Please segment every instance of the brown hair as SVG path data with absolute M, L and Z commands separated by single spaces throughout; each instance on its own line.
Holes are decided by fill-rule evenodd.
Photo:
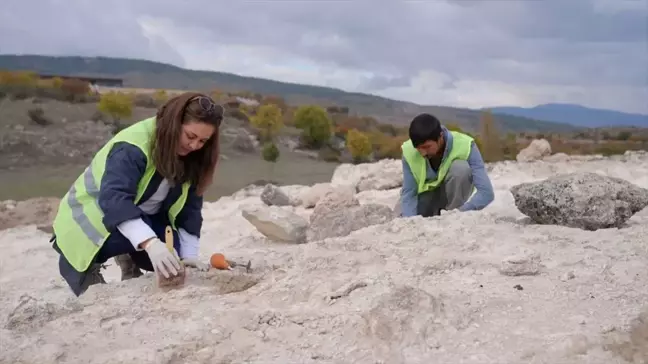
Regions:
M 212 99 L 202 93 L 186 92 L 170 99 L 163 105 L 159 109 L 156 116 L 156 130 L 151 152 L 153 162 L 158 172 L 173 185 L 189 182 L 197 186 L 197 191 L 200 196 L 212 181 L 215 168 L 219 158 L 219 127 L 223 117 L 223 107 L 214 103 Z M 182 124 L 192 120 L 209 124 L 216 127 L 216 131 L 203 147 L 183 157 L 176 155 L 182 130 Z

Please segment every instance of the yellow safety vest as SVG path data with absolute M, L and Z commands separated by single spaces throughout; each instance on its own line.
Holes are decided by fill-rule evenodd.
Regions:
M 411 170 L 418 187 L 417 192 L 419 194 L 437 188 L 443 182 L 448 171 L 453 161 L 458 160 L 467 160 L 470 154 L 473 138 L 465 134 L 454 131 L 450 131 L 453 138 L 452 147 L 447 156 L 441 163 L 435 180 L 426 181 L 427 173 L 427 161 L 412 144 L 411 140 L 405 141 L 401 147 L 403 155 Z
M 104 145 L 95 155 L 90 164 L 76 180 L 60 202 L 57 214 L 53 223 L 54 232 L 58 246 L 70 264 L 79 272 L 86 271 L 103 244 L 110 235 L 102 221 L 103 213 L 98 203 L 99 188 L 105 169 L 106 159 L 113 145 L 119 142 L 126 142 L 139 148 L 146 156 L 147 160 L 146 169 L 138 184 L 136 196 L 134 204 L 139 202 L 156 170 L 150 154 L 153 139 L 156 127 L 156 118 L 152 117 L 136 123 L 122 130 Z M 168 211 L 169 220 L 174 230 L 176 217 L 186 203 L 190 183 L 183 183 L 181 194 Z

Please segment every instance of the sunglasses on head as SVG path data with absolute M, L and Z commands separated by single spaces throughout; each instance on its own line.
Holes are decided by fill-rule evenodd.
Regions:
M 209 98 L 204 96 L 197 96 L 192 100 L 198 100 L 198 103 L 202 110 L 208 115 L 214 115 L 218 118 L 218 122 L 219 126 L 223 118 L 224 110 L 223 106 L 215 103 Z

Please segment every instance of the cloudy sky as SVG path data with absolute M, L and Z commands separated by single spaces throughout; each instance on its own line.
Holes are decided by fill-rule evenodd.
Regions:
M 263 1 L 151 0 L 2 0 L 0 19 L 0 53 L 23 53 L 57 55 L 96 55 L 143 58 L 171 63 L 187 68 L 216 70 L 292 82 L 331 86 L 350 91 L 359 91 L 426 104 L 471 107 L 506 105 L 530 106 L 550 102 L 567 102 L 624 111 L 648 113 L 648 0 L 434 0 L 418 1 L 374 0 L 267 0 Z

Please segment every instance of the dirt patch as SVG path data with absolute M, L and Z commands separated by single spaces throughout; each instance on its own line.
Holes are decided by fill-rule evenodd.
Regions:
M 51 99 L 33 98 L 29 98 L 22 100 L 13 100 L 9 98 L 2 98 L 0 101 L 0 125 L 4 126 L 19 125 L 34 125 L 28 114 L 30 109 L 39 108 L 43 109 L 44 115 L 53 121 L 54 124 L 62 124 L 80 121 L 92 120 L 97 118 L 98 103 L 72 103 Z M 124 121 L 133 122 L 154 115 L 156 111 L 154 108 L 135 107 L 131 116 Z
M 35 198 L 17 202 L 13 201 L 8 201 L 0 202 L 0 230 L 11 228 L 23 225 L 35 224 L 40 229 L 47 232 L 51 232 L 51 225 L 58 209 L 60 199 L 56 198 Z
M 98 113 L 96 103 L 71 103 L 47 99 L 31 98 L 23 100 L 13 100 L 5 98 L 0 100 L 0 170 L 42 165 L 55 165 L 81 163 L 86 163 L 92 156 L 113 134 L 113 126 L 106 124 Z M 131 117 L 124 121 L 129 123 L 155 114 L 155 109 L 135 107 Z M 39 116 L 35 120 L 34 115 Z
M 101 122 L 84 121 L 47 126 L 46 127 L 17 125 L 13 126 L 11 132 L 5 133 L 0 144 L 0 169 L 10 169 L 19 167 L 39 165 L 59 165 L 65 163 L 84 163 L 90 160 L 94 154 L 112 135 L 112 127 Z
M 603 345 L 604 349 L 612 352 L 618 356 L 631 363 L 644 364 L 648 363 L 648 305 L 639 316 L 634 320 L 628 333 L 619 333 L 615 331 L 609 333 L 605 340 Z

